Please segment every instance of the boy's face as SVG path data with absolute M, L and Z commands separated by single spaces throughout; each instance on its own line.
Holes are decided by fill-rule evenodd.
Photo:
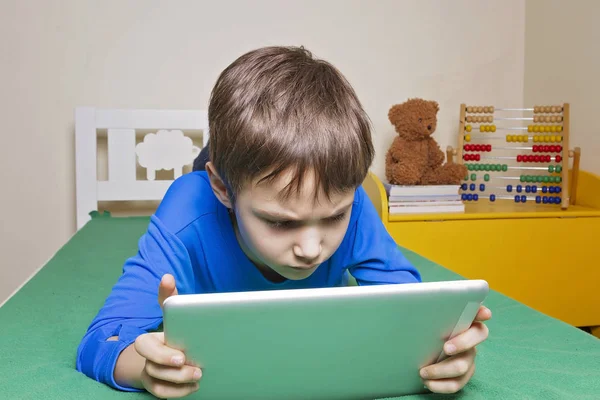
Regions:
M 277 281 L 283 278 L 294 280 L 304 279 L 310 276 L 322 262 L 326 261 L 338 248 L 346 233 L 354 197 L 354 190 L 341 194 L 332 194 L 329 201 L 324 193 L 320 193 L 316 201 L 314 197 L 315 181 L 312 174 L 307 174 L 303 183 L 302 190 L 286 199 L 281 199 L 277 196 L 291 179 L 291 174 L 283 174 L 272 183 L 262 183 L 258 185 L 249 185 L 236 196 L 235 211 L 238 240 L 247 256 L 251 259 L 268 279 Z

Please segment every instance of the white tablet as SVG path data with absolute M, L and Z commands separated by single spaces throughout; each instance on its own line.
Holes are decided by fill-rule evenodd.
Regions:
M 211 399 L 374 399 L 426 392 L 418 372 L 421 367 L 444 359 L 442 348 L 445 341 L 468 328 L 489 291 L 487 282 L 480 280 L 460 280 L 441 282 L 391 285 L 205 294 L 172 296 L 164 302 L 164 329 L 167 345 L 184 351 L 188 358 L 200 366 L 203 372 L 199 390 L 187 398 Z

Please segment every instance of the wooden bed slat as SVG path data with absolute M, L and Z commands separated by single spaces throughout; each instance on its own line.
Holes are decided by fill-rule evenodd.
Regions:
M 134 182 L 136 179 L 136 166 L 135 143 L 135 130 L 131 129 L 108 129 L 108 176 L 110 181 L 115 182 Z

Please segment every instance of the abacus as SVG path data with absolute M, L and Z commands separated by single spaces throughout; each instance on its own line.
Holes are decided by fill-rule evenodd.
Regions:
M 458 142 L 458 148 L 447 147 L 448 160 L 452 160 L 452 156 L 457 156 L 457 161 L 467 166 L 468 173 L 461 187 L 461 199 L 466 202 L 475 202 L 484 199 L 494 202 L 501 200 L 508 200 L 520 204 L 530 202 L 537 204 L 561 205 L 562 210 L 575 203 L 581 148 L 569 149 L 570 114 L 570 105 L 566 103 L 561 105 L 547 106 L 536 106 L 532 108 L 496 108 L 492 106 L 467 106 L 461 103 Z M 494 141 L 505 141 L 506 145 L 495 145 Z M 569 176 L 569 161 L 572 157 L 573 165 Z M 497 151 L 502 151 L 507 155 L 492 155 Z M 516 184 L 504 184 L 512 180 Z M 502 125 L 494 125 L 499 120 Z M 518 116 L 508 114 L 517 112 Z

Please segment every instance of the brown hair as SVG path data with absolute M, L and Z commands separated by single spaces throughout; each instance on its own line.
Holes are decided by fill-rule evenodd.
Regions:
M 328 62 L 315 59 L 310 52 L 301 47 L 265 47 L 247 53 L 238 58 L 221 73 L 212 91 L 208 110 L 210 137 L 210 159 L 227 185 L 232 198 L 249 182 L 259 179 L 258 183 L 274 179 L 285 171 L 294 171 L 294 177 L 281 195 L 288 196 L 292 189 L 299 190 L 306 172 L 313 171 L 318 185 L 328 197 L 332 191 L 343 192 L 358 187 L 365 178 L 374 156 L 369 120 L 352 88 L 340 72 Z

